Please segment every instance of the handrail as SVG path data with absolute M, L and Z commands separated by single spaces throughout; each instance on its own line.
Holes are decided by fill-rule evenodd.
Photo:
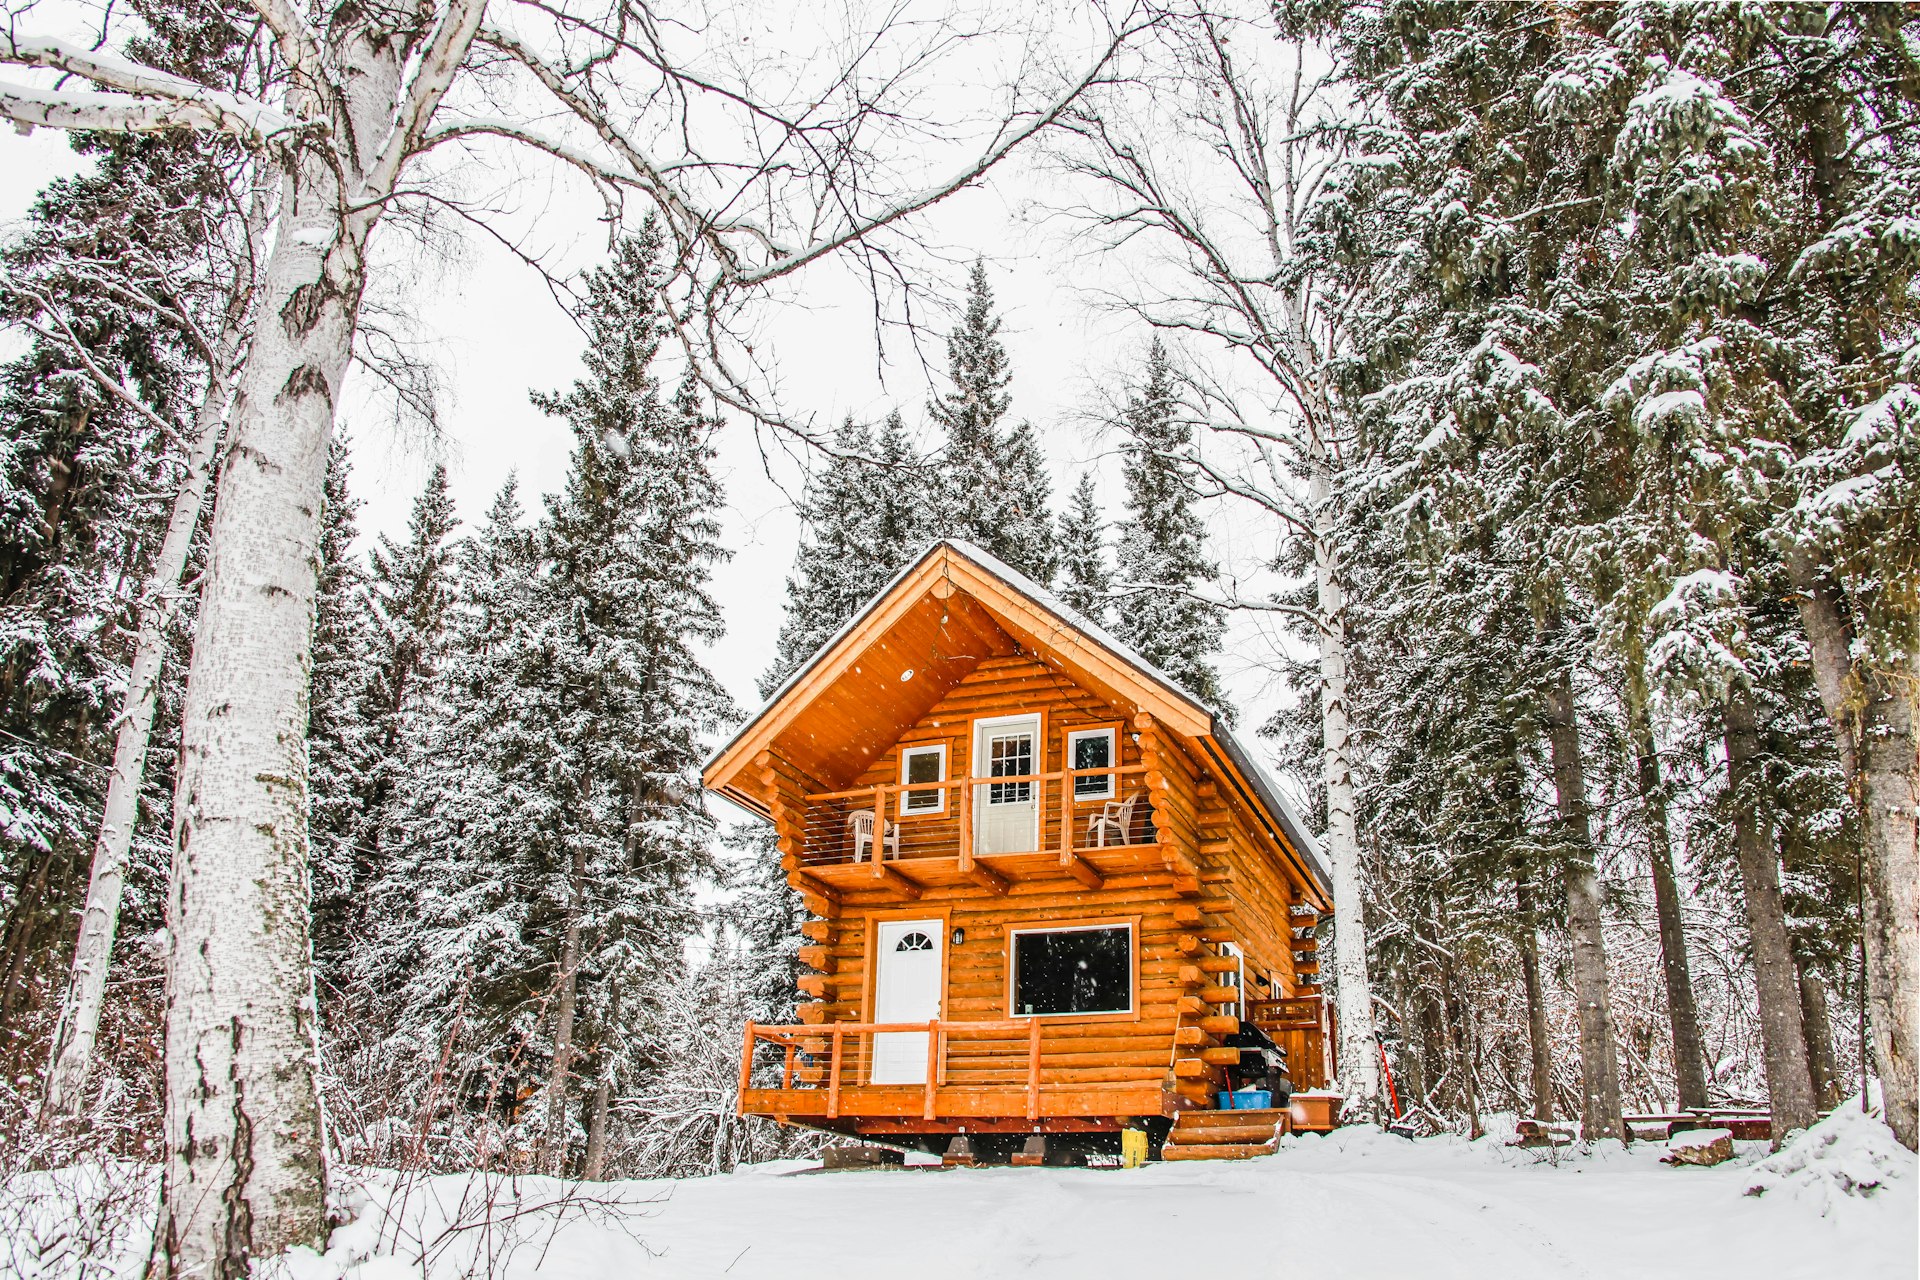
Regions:
M 749 1021 L 745 1029 L 739 1084 L 741 1097 L 751 1090 L 755 1043 L 763 1041 L 786 1045 L 782 1089 L 791 1088 L 795 1053 L 800 1040 L 826 1038 L 831 1042 L 826 1073 L 826 1119 L 839 1117 L 844 1040 L 893 1033 L 923 1033 L 929 1035 L 926 1071 L 922 1085 L 924 1118 L 931 1120 L 937 1115 L 937 1095 L 946 1078 L 946 1049 L 953 1034 L 1023 1033 L 1026 1041 L 1025 1087 L 1028 1119 L 1039 1117 L 1043 1024 L 1040 1018 L 958 1021 L 937 1020 L 905 1023 L 837 1023 L 765 1025 Z

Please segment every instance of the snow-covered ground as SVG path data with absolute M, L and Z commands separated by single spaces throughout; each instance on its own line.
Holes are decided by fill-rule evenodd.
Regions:
M 1918 1267 L 1915 1158 L 1858 1111 L 1843 1111 L 1773 1158 L 1762 1143 L 1741 1143 L 1735 1161 L 1713 1168 L 1663 1166 L 1659 1143 L 1550 1156 L 1506 1147 L 1495 1137 L 1472 1144 L 1448 1137 L 1410 1141 L 1361 1128 L 1287 1139 L 1278 1155 L 1250 1162 L 1160 1164 L 1134 1170 L 922 1169 L 823 1173 L 804 1161 L 758 1166 L 724 1177 L 582 1186 L 552 1180 L 374 1175 L 349 1196 L 358 1218 L 337 1232 L 327 1257 L 296 1257 L 290 1280 L 522 1280 L 749 1278 L 1154 1277 L 1206 1274 L 1319 1280 L 1594 1279 L 1913 1280 Z M 124 1241 L 119 1260 L 92 1273 L 104 1280 L 135 1280 L 144 1241 Z
M 815 1173 L 798 1161 L 679 1183 L 618 1183 L 613 1205 L 582 1206 L 555 1232 L 540 1214 L 518 1223 L 511 1258 L 499 1257 L 495 1275 L 588 1278 L 801 1277 L 1170 1277 L 1204 1273 L 1322 1280 L 1577 1277 L 1910 1280 L 1917 1274 L 1915 1158 L 1855 1112 L 1829 1121 L 1778 1173 L 1757 1172 L 1766 1144 L 1742 1143 L 1736 1160 L 1715 1168 L 1665 1167 L 1657 1143 L 1549 1158 L 1492 1141 L 1406 1140 L 1362 1128 L 1288 1139 L 1276 1156 L 1245 1163 L 1161 1164 L 1135 1170 L 938 1169 Z M 417 1257 L 421 1230 L 435 1234 L 450 1217 L 478 1223 L 471 1182 L 442 1178 L 414 1185 L 403 1213 L 411 1238 L 400 1251 Z M 459 1274 L 480 1243 L 473 1228 L 431 1268 L 435 1276 Z M 335 1259 L 365 1250 L 378 1210 L 337 1238 Z M 518 1189 L 522 1206 L 564 1194 L 564 1184 L 524 1179 Z M 400 1280 L 384 1258 L 357 1280 Z M 392 1203 L 390 1182 L 368 1187 L 375 1202 Z

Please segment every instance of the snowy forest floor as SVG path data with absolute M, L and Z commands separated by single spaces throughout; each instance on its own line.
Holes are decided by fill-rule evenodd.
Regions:
M 562 1280 L 833 1275 L 848 1277 L 1164 1277 L 1202 1268 L 1251 1276 L 1312 1276 L 1315 1280 L 1580 1277 L 1907 1280 L 1916 1274 L 1917 1186 L 1914 1156 L 1857 1111 L 1840 1113 L 1769 1161 L 1764 1143 L 1741 1143 L 1735 1160 L 1715 1168 L 1664 1167 L 1660 1143 L 1547 1154 L 1449 1137 L 1411 1141 L 1363 1128 L 1286 1139 L 1276 1156 L 1239 1164 L 1159 1164 L 1136 1170 L 932 1169 L 814 1173 L 811 1161 L 748 1166 L 729 1176 L 583 1185 L 548 1179 L 370 1174 L 348 1197 L 356 1219 L 336 1233 L 327 1257 L 295 1256 L 289 1280 L 379 1280 L 546 1277 Z M 146 1240 L 123 1232 L 116 1257 L 94 1257 L 88 1267 L 36 1265 L 16 1252 L 11 1273 L 33 1280 L 59 1275 L 134 1280 Z

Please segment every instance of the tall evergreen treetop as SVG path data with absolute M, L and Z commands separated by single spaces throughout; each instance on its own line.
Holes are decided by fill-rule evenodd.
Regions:
M 1118 545 L 1113 611 L 1115 633 L 1207 705 L 1221 707 L 1223 695 L 1208 656 L 1220 650 L 1223 609 L 1194 597 L 1193 589 L 1217 571 L 1204 555 L 1204 529 L 1194 509 L 1187 456 L 1193 445 L 1192 428 L 1180 412 L 1175 372 L 1165 346 L 1156 338 L 1149 350 L 1144 383 L 1137 394 L 1131 394 L 1121 422 L 1127 436 L 1125 466 L 1127 522 Z
M 1113 587 L 1112 571 L 1107 561 L 1104 517 L 1098 503 L 1092 474 L 1083 473 L 1061 516 L 1058 538 L 1061 578 L 1055 589 L 1063 601 L 1090 620 L 1107 627 L 1109 602 Z
M 1009 359 L 999 337 L 1001 323 L 983 262 L 976 261 L 970 275 L 968 297 L 960 323 L 948 338 L 950 390 L 929 404 L 929 415 L 945 434 L 934 504 L 933 535 L 956 537 L 972 542 L 1043 583 L 1051 582 L 1056 562 L 1044 456 L 1030 424 L 1002 425 L 1011 407 Z

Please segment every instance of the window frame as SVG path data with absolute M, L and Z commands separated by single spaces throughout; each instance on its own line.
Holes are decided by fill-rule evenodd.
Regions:
M 1100 778 L 1080 777 L 1073 778 L 1073 800 L 1075 804 L 1104 802 L 1117 798 L 1120 792 L 1118 771 L 1121 766 L 1119 725 L 1115 724 L 1102 724 L 1068 730 L 1065 735 L 1062 764 L 1063 770 L 1072 771 L 1076 744 L 1081 739 L 1105 736 L 1109 744 L 1109 764 L 1106 771 Z M 1104 781 L 1105 790 L 1101 792 L 1080 792 L 1082 782 Z
M 1007 928 L 1005 949 L 1006 1005 L 1009 1018 L 1039 1018 L 1085 1021 L 1136 1021 L 1140 1020 L 1139 977 L 1140 972 L 1139 921 L 1134 917 L 1118 919 L 1108 918 Z M 1018 1010 L 1017 937 L 1028 934 L 1086 932 L 1125 929 L 1128 936 L 1128 1008 L 1120 1010 L 1106 1010 L 1095 1012 L 1023 1013 Z
M 936 787 L 924 783 L 918 784 L 911 783 L 908 776 L 910 759 L 917 755 L 937 753 L 939 761 L 939 783 L 944 784 L 949 781 L 949 744 L 944 741 L 901 746 L 900 752 L 900 789 L 896 806 L 897 816 L 903 819 L 944 815 L 948 809 L 948 787 L 944 785 Z M 931 790 L 937 803 L 929 807 L 910 807 L 908 798 L 917 791 L 923 793 Z

